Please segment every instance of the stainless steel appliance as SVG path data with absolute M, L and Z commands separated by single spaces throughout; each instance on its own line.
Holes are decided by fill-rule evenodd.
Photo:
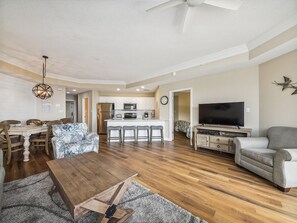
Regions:
M 126 110 L 137 110 L 137 104 L 135 103 L 124 103 L 123 109 Z
M 124 113 L 124 119 L 136 119 L 137 117 L 137 113 Z
M 106 134 L 107 132 L 107 123 L 105 120 L 109 119 L 113 119 L 114 117 L 114 103 L 98 103 L 97 106 L 97 130 L 98 134 Z

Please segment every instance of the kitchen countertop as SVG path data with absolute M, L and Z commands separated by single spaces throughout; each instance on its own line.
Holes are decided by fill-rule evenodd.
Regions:
M 111 122 L 161 122 L 159 121 L 163 122 L 165 120 L 155 119 L 108 119 L 104 121 Z

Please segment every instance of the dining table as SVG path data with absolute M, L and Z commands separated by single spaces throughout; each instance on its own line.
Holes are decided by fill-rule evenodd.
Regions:
M 8 131 L 8 134 L 11 135 L 20 135 L 24 137 L 24 150 L 23 154 L 24 156 L 24 160 L 22 161 L 26 162 L 29 161 L 29 156 L 30 152 L 29 150 L 30 142 L 29 140 L 31 135 L 43 132 L 47 132 L 48 128 L 47 126 L 40 126 L 28 125 L 14 126 L 12 124 Z

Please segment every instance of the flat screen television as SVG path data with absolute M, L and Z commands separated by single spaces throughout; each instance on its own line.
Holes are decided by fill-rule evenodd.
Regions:
M 199 104 L 199 123 L 202 124 L 224 125 L 233 126 L 244 126 L 244 102 L 233 102 L 229 103 L 219 103 L 203 104 Z

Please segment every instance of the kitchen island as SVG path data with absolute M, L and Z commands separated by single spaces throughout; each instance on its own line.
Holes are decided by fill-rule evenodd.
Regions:
M 158 119 L 108 119 L 104 121 L 108 122 L 107 123 L 107 127 L 110 126 L 122 126 L 120 127 L 127 126 L 155 126 L 162 125 L 165 132 L 165 121 Z M 144 136 L 146 135 L 146 131 L 139 131 L 139 137 Z M 126 136 L 133 136 L 133 132 L 131 131 L 126 131 Z M 113 137 L 117 136 L 118 133 L 114 131 L 111 132 L 111 137 Z M 159 131 L 155 131 L 153 132 L 154 136 L 160 136 L 160 132 Z M 139 141 L 148 141 L 145 139 L 139 139 Z M 131 139 L 127 139 L 124 141 L 134 141 Z M 153 141 L 161 141 L 158 139 L 153 139 Z

